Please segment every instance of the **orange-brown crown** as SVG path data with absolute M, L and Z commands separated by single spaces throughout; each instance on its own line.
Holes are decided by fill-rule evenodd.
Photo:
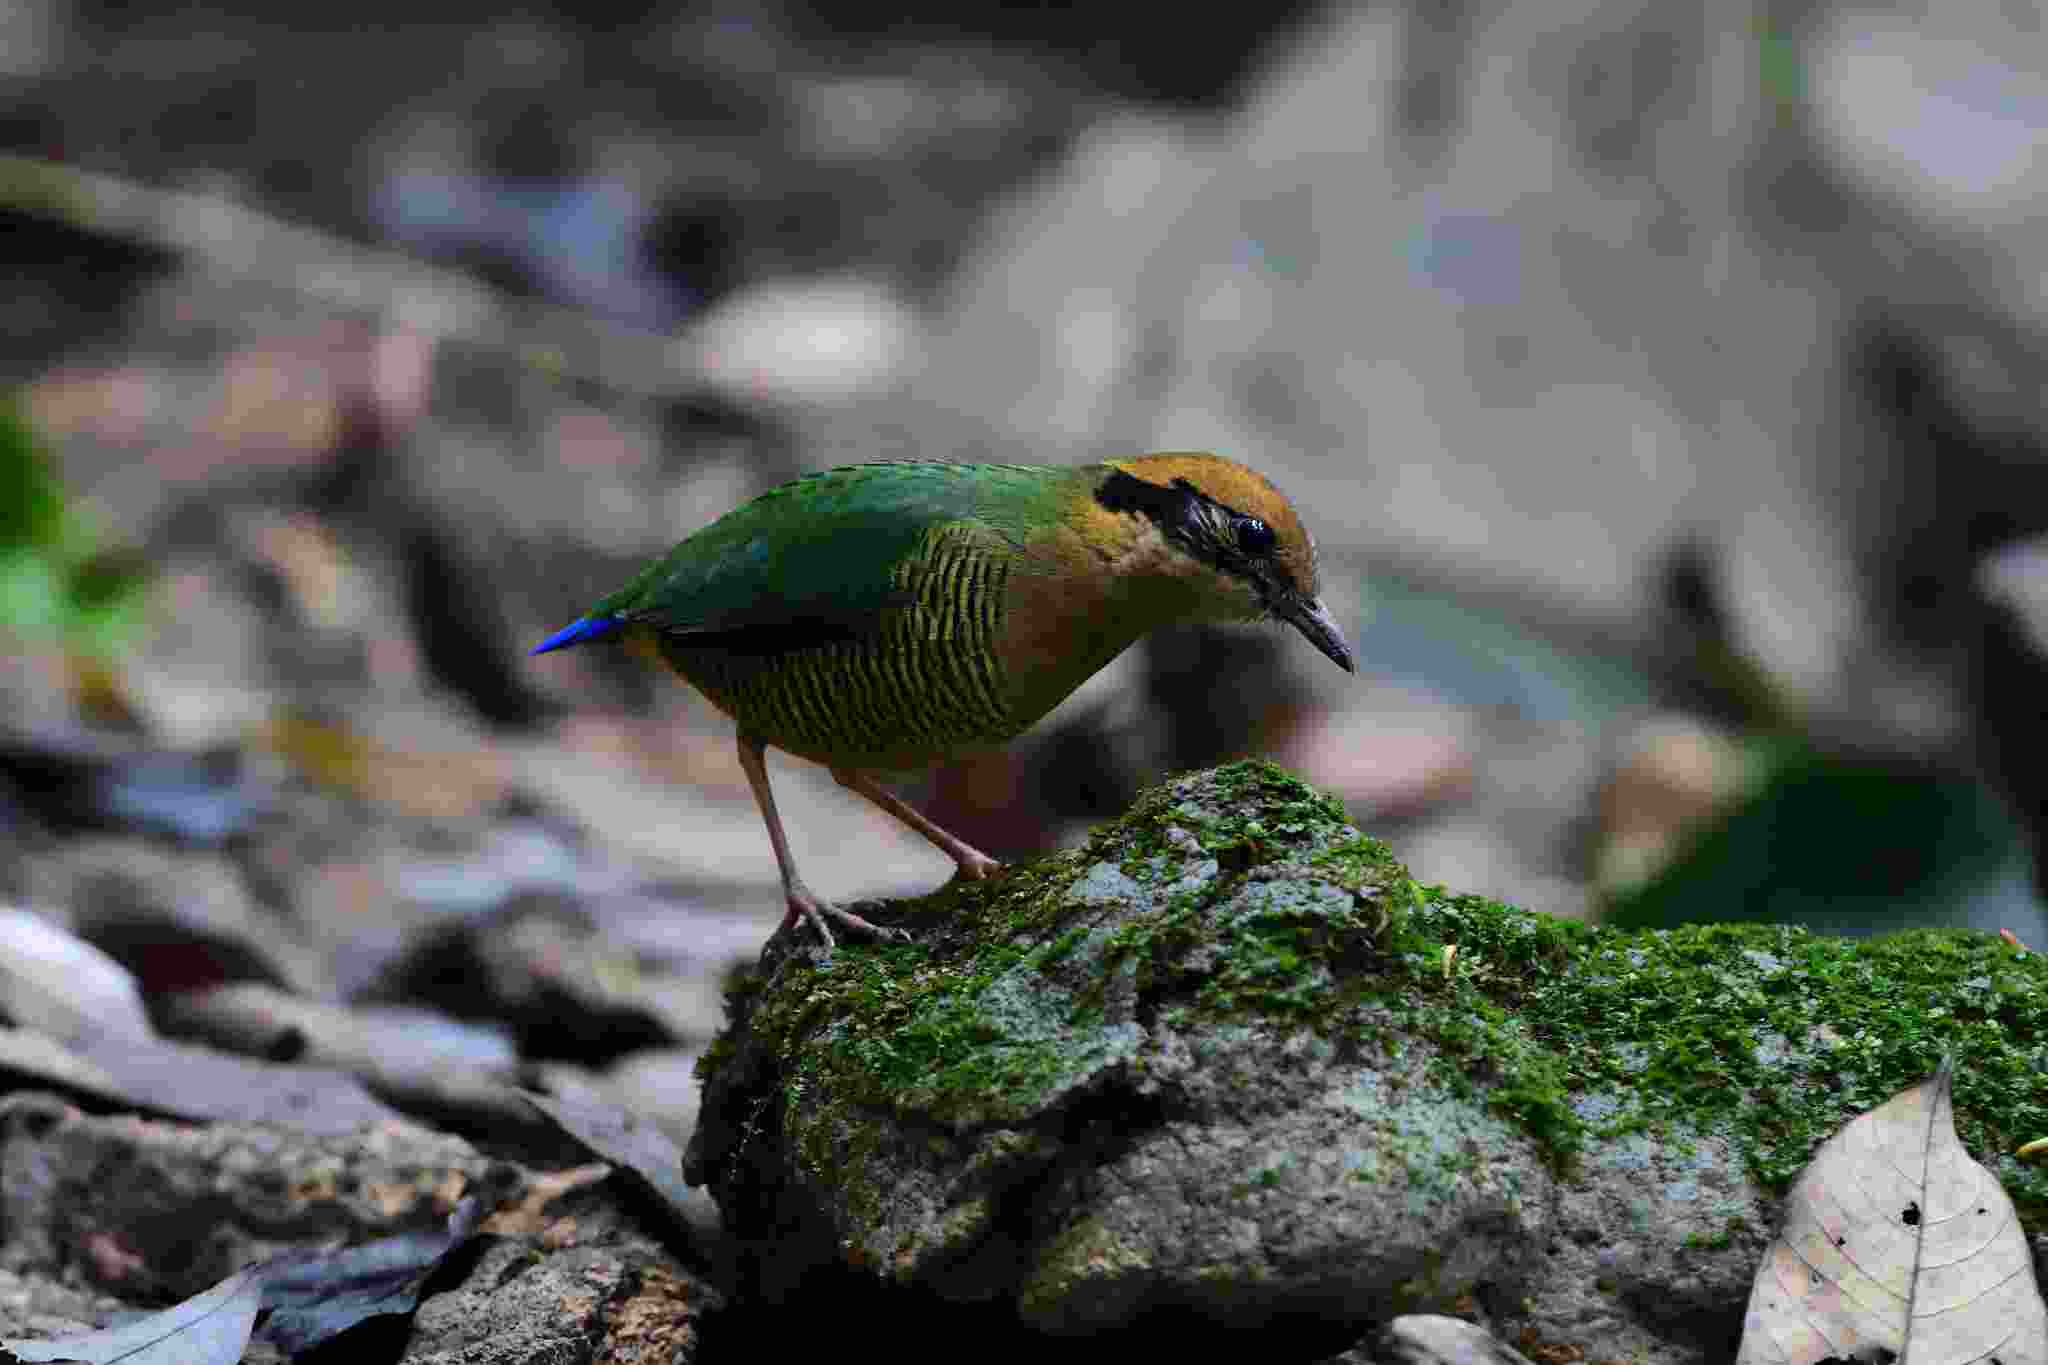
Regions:
M 1231 459 L 1204 452 L 1165 452 L 1107 461 L 1109 465 L 1153 486 L 1171 490 L 1181 481 L 1229 512 L 1260 520 L 1272 530 L 1275 540 L 1272 556 L 1302 594 L 1313 598 L 1320 592 L 1314 541 L 1287 498 L 1263 475 Z

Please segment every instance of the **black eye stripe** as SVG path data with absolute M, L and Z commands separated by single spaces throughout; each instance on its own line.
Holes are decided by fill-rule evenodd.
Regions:
M 1154 484 L 1120 470 L 1110 473 L 1096 492 L 1096 500 L 1111 511 L 1143 514 L 1164 532 L 1182 539 L 1190 538 L 1203 521 L 1201 503 L 1207 500 L 1185 480 L 1176 480 L 1172 488 Z
M 1150 519 L 1163 533 L 1201 559 L 1237 574 L 1272 572 L 1270 557 L 1278 547 L 1278 536 L 1266 521 L 1240 512 L 1210 498 L 1187 479 L 1175 479 L 1170 487 L 1154 484 L 1119 470 L 1110 473 L 1094 494 L 1101 505 L 1112 511 L 1137 513 Z

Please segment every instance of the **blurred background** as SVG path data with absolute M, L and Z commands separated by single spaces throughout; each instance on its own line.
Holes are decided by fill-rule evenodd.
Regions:
M 1221 7 L 1194 21 L 1141 7 L 731 3 L 662 9 L 352 5 L 328 27 L 276 9 L 0 2 L 0 351 L 10 403 L 0 484 L 0 892 L 113 954 L 154 993 L 234 981 L 488 1021 L 512 1050 L 614 1068 L 699 1045 L 717 1023 L 715 979 L 781 916 L 774 865 L 722 719 L 678 681 L 619 650 L 524 653 L 676 538 L 800 471 L 878 457 L 1071 462 L 1160 448 L 1214 448 L 1264 469 L 1300 504 L 1322 547 L 1327 594 L 1365 661 L 1352 679 L 1284 631 L 1171 630 L 1112 665 L 1016 747 L 905 783 L 904 794 L 1000 857 L 1071 845 L 1163 772 L 1263 752 L 1337 793 L 1425 879 L 1570 916 L 1795 920 L 1838 931 L 1950 922 L 2047 941 L 2037 863 L 2048 824 L 2048 460 L 2044 460 L 2048 35 L 2033 3 L 1645 5 L 1636 0 Z M 839 899 L 931 888 L 951 865 L 804 764 L 770 759 L 806 880 Z M 548 1022 L 571 996 L 597 1021 L 573 1039 Z

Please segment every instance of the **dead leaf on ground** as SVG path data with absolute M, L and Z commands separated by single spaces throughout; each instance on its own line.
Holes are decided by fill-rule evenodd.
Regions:
M 171 1042 L 103 1038 L 73 1050 L 114 1082 L 129 1105 L 198 1121 L 230 1120 L 283 1123 L 311 1133 L 349 1133 L 373 1124 L 403 1119 L 397 1111 L 375 1099 L 356 1077 L 332 1069 L 270 1064 Z
M 118 1327 L 47 1341 L 15 1339 L 0 1341 L 0 1347 L 22 1362 L 80 1361 L 95 1365 L 234 1365 L 243 1356 L 264 1291 L 265 1273 L 261 1266 L 245 1269 L 180 1304 Z
M 1783 1228 L 1759 1267 L 1746 1317 L 1738 1365 L 1816 1365 L 1820 1362 L 1908 1359 L 1915 1365 L 1998 1361 L 2002 1365 L 2048 1365 L 2048 1313 L 2035 1283 L 2029 1250 L 2011 1201 L 1990 1172 L 1969 1157 L 1954 1132 L 1949 1065 L 1933 1076 L 1847 1124 L 1818 1151 L 1787 1198 Z
M 682 1176 L 683 1154 L 651 1119 L 594 1099 L 526 1093 L 524 1098 L 592 1154 L 620 1169 L 635 1183 L 653 1196 L 668 1215 L 686 1230 L 699 1220 L 693 1214 L 691 1191 Z
M 15 1339 L 0 1341 L 0 1362 L 84 1362 L 88 1365 L 236 1365 L 250 1341 L 259 1309 L 269 1311 L 259 1335 L 294 1357 L 326 1343 L 373 1317 L 411 1314 L 433 1274 L 476 1234 L 484 1211 L 483 1199 L 473 1196 L 461 1202 L 441 1227 L 407 1232 L 348 1247 L 287 1253 L 248 1267 L 182 1303 L 118 1327 L 46 1341 Z
M 271 1311 L 261 1330 L 262 1337 L 294 1356 L 327 1342 L 372 1317 L 412 1314 L 428 1281 L 445 1259 L 471 1239 L 483 1214 L 483 1201 L 473 1196 L 461 1202 L 442 1228 L 402 1233 L 343 1249 L 280 1256 L 258 1268 L 262 1273 L 262 1304 Z

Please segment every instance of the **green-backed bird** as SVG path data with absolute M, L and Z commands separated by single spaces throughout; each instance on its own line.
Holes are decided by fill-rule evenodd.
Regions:
M 985 879 L 1001 866 L 876 784 L 874 773 L 920 769 L 948 755 L 1012 740 L 1149 630 L 1172 622 L 1285 620 L 1346 671 L 1356 671 L 1353 652 L 1320 599 L 1315 544 L 1287 499 L 1260 474 L 1212 453 L 1160 453 L 1073 467 L 911 462 L 863 464 L 811 474 L 765 492 L 695 533 L 532 651 L 536 654 L 621 633 L 638 634 L 737 724 L 739 755 L 778 861 L 787 907 L 785 929 L 802 916 L 831 945 L 827 919 L 864 936 L 886 936 L 867 920 L 815 897 L 798 875 L 762 760 L 769 745 L 815 762 L 951 856 L 963 878 Z

